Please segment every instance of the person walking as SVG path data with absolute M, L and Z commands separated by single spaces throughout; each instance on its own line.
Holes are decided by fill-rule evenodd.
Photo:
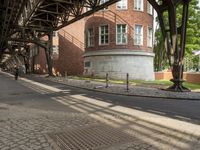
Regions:
M 17 65 L 14 66 L 15 71 L 14 76 L 15 74 L 15 80 L 18 80 L 19 73 L 19 69 Z

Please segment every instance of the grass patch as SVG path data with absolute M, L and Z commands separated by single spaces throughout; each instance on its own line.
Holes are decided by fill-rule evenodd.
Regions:
M 130 84 L 138 86 L 150 87 L 161 88 L 166 88 L 172 85 L 173 83 L 171 81 L 165 80 L 157 80 L 151 81 L 135 80 L 130 80 Z M 105 83 L 106 82 L 105 78 L 95 78 L 79 76 L 68 76 L 68 78 L 82 80 L 87 80 L 101 82 Z M 183 85 L 188 88 L 192 90 L 200 90 L 200 84 L 196 84 L 192 83 L 184 82 Z M 123 80 L 115 80 L 111 79 L 110 78 L 109 83 L 122 84 L 123 84 L 127 81 Z
M 200 90 L 200 84 L 195 84 L 186 82 L 182 84 L 184 85 L 184 86 L 192 90 Z
M 171 81 L 165 80 L 161 80 L 147 81 L 140 81 L 136 80 L 138 81 L 132 81 L 136 83 L 136 85 L 146 86 L 144 85 L 149 86 L 161 87 L 165 88 L 171 86 L 173 83 Z M 184 82 L 183 85 L 188 88 L 192 90 L 200 90 L 200 84 L 196 84 L 192 83 Z

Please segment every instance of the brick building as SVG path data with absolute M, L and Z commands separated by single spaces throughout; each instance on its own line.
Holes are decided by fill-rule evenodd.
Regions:
M 58 31 L 58 39 L 59 47 L 58 56 L 54 60 L 54 71 L 62 75 L 66 73 L 69 75 L 74 75 L 83 74 L 88 76 L 92 75 L 100 77 L 104 77 L 107 72 L 111 78 L 118 78 L 122 79 L 126 77 L 126 73 L 129 73 L 130 79 L 154 80 L 153 61 L 154 55 L 152 51 L 153 33 L 153 11 L 151 5 L 145 0 L 122 0 L 98 12 L 77 22 Z M 39 54 L 34 56 L 34 65 L 40 73 L 46 71 L 46 67 L 44 58 L 44 50 L 39 49 Z M 106 0 L 102 0 L 104 3 Z
M 84 19 L 83 19 L 76 22 L 71 25 L 65 27 L 54 33 L 53 42 L 53 73 L 56 75 L 62 75 L 60 76 L 69 75 L 82 75 L 84 66 L 83 60 L 84 48 L 84 26 L 85 22 Z M 30 52 L 31 58 L 31 68 L 32 72 L 42 74 L 48 73 L 46 60 L 45 51 L 44 49 L 34 45 L 31 49 L 31 54 Z
M 104 77 L 107 72 L 111 78 L 117 78 L 122 79 L 126 78 L 126 74 L 129 73 L 129 77 L 132 79 L 150 80 L 154 79 L 153 63 L 153 59 L 154 55 L 152 52 L 153 32 L 153 13 L 152 6 L 145 0 L 121 0 L 115 4 L 87 18 L 86 19 L 85 27 L 86 41 L 86 47 L 84 57 L 84 74 L 87 75 L 93 74 L 95 76 Z

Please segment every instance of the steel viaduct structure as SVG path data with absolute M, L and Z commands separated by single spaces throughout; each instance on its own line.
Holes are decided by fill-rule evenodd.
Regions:
M 28 43 L 33 43 L 39 45 L 45 49 L 46 58 L 48 66 L 49 75 L 53 75 L 52 72 L 52 40 L 53 32 L 78 20 L 108 6 L 120 0 L 108 0 L 104 3 L 101 3 L 101 0 L 0 0 L 0 65 L 11 65 L 7 62 L 11 57 L 15 57 L 16 55 L 20 55 L 24 57 L 24 62 L 28 64 L 29 56 L 29 48 Z M 174 85 L 168 89 L 170 90 L 177 91 L 183 91 L 188 90 L 182 85 L 183 71 L 183 61 L 185 48 L 186 30 L 186 24 L 188 16 L 188 10 L 189 0 L 148 0 L 153 7 L 157 12 L 160 25 L 165 43 L 166 48 L 170 66 L 172 66 L 172 71 L 173 77 L 172 81 Z M 180 26 L 177 26 L 176 9 L 180 5 L 183 7 L 182 22 Z M 164 21 L 164 12 L 168 12 L 168 22 L 167 25 Z M 48 40 L 41 40 L 41 36 L 48 35 Z

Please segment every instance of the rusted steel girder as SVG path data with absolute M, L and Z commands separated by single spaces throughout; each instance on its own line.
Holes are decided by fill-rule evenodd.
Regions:
M 5 43 L 5 40 L 6 36 L 10 34 L 12 30 L 10 27 L 12 25 L 17 24 L 17 20 L 19 20 L 20 15 L 22 12 L 23 7 L 25 6 L 26 0 L 14 0 L 16 1 L 10 0 L 3 0 L 0 2 L 1 8 L 0 15 L 0 51 Z
M 57 30 L 74 22 L 93 13 L 110 5 L 120 0 L 109 0 L 101 5 L 100 0 L 43 0 L 16 0 L 21 7 L 18 8 L 18 10 L 21 14 L 17 13 L 16 16 L 11 16 L 13 17 L 9 18 L 14 20 L 15 24 L 9 24 L 10 28 L 9 32 L 5 34 L 3 39 L 1 36 L 0 40 L 5 41 L 9 41 L 21 43 L 34 43 L 46 49 L 46 54 L 51 54 L 51 48 L 48 46 L 51 45 L 48 41 L 45 43 L 38 38 L 34 34 L 38 34 L 38 32 L 43 32 L 48 35 L 54 31 L 52 30 Z M 49 68 L 51 68 L 51 56 L 47 56 L 47 60 Z M 30 30 L 37 31 L 30 37 Z M 51 74 L 51 69 L 49 69 L 49 74 Z M 22 31 L 17 30 L 21 27 Z M 3 49 L 0 44 L 0 50 Z M 3 26 L 8 28 L 8 25 Z M 7 0 L 10 2 L 13 0 Z M 6 9 L 9 6 L 5 6 Z M 40 29 L 39 31 L 35 29 Z M 46 33 L 46 28 L 48 30 Z M 5 19 L 8 17 L 4 17 Z M 17 9 L 12 9 L 15 10 Z
M 53 29 L 53 30 L 57 30 L 74 22 L 81 19 L 82 18 L 90 15 L 95 12 L 108 6 L 120 0 L 108 0 L 108 1 L 104 3 L 100 3 L 100 0 L 53 0 L 55 1 L 49 0 L 28 0 L 23 12 L 19 21 L 19 25 L 27 26 L 35 26 L 40 27 L 38 26 L 49 27 Z
M 119 0 L 108 0 L 105 4 L 100 4 L 100 0 L 44 0 L 14 0 L 16 1 L 10 0 L 2 0 L 0 3 L 0 10 L 1 14 L 0 19 L 0 50 L 4 49 L 5 47 L 7 37 L 9 37 L 15 33 L 13 27 L 17 26 L 33 28 L 48 28 L 51 30 L 57 30 L 72 23 L 101 9 L 118 1 Z
M 189 89 L 188 89 L 181 84 L 184 82 L 183 77 L 183 68 L 184 68 L 183 64 L 183 60 L 185 51 L 186 37 L 186 27 L 187 23 L 188 15 L 189 0 L 163 0 L 159 2 L 158 2 L 154 0 L 148 0 L 151 5 L 153 6 L 157 13 L 162 33 L 165 43 L 165 47 L 167 51 L 167 55 L 169 62 L 169 64 L 172 69 L 172 73 L 173 79 L 170 80 L 173 82 L 173 85 L 167 89 L 167 90 L 179 92 L 189 91 Z M 182 17 L 182 21 L 180 26 L 177 26 L 177 16 L 176 18 L 177 11 L 177 7 L 181 4 L 183 8 Z M 166 25 L 164 21 L 164 12 L 168 12 L 168 24 Z

